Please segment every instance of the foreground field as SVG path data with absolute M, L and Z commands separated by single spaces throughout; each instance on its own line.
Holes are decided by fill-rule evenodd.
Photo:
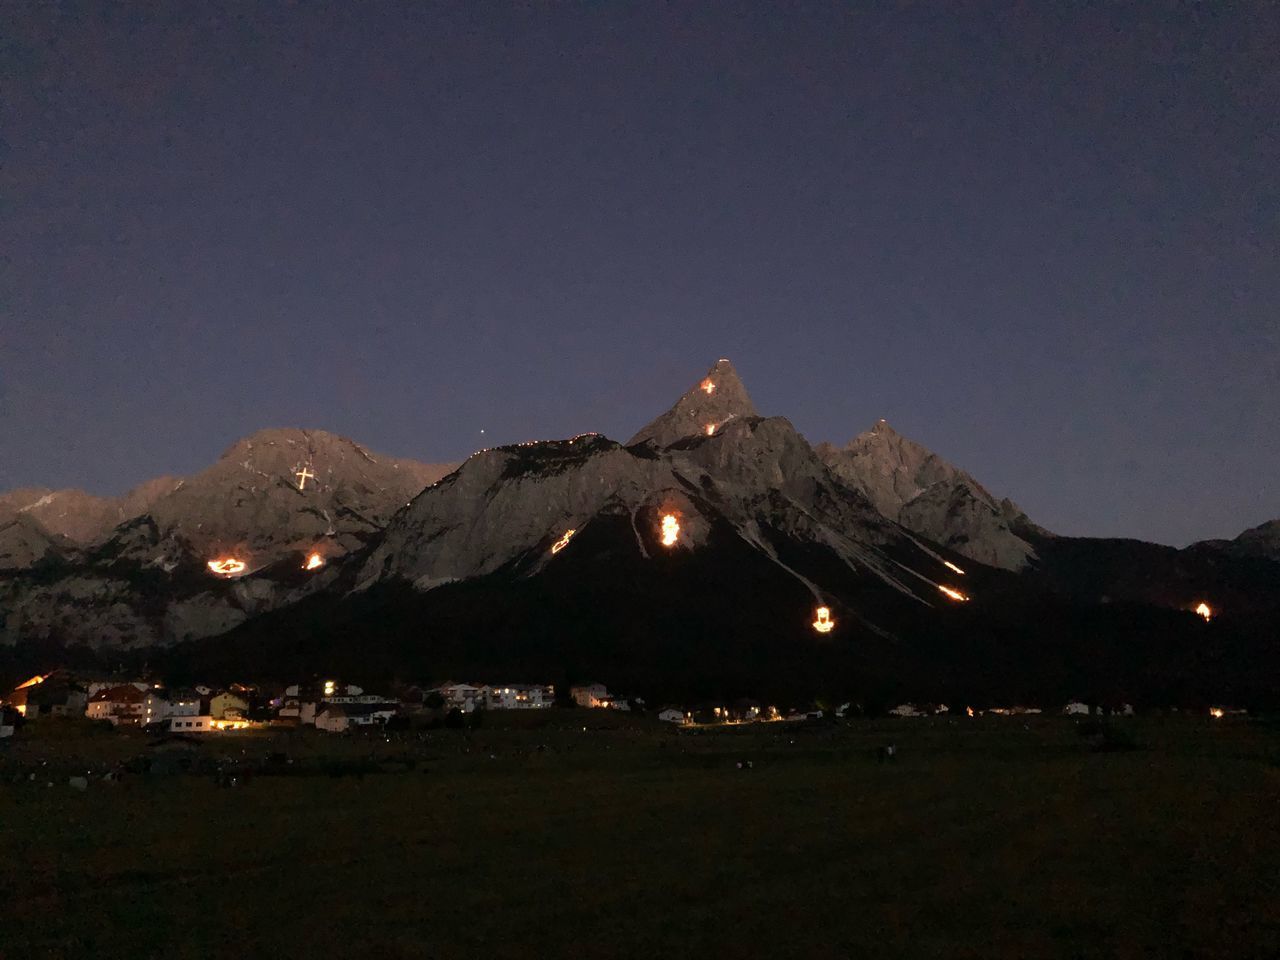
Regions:
M 32 735 L 0 752 L 0 957 L 526 957 L 1280 957 L 1280 743 L 1273 729 L 1254 723 L 1187 718 L 1127 723 L 1136 750 L 1096 753 L 1068 720 L 886 721 L 800 727 L 782 724 L 692 733 L 554 710 L 531 726 L 384 739 L 226 736 L 201 751 L 249 759 L 287 750 L 293 775 L 258 776 L 232 788 L 215 787 L 211 775 L 139 776 L 74 792 L 63 775 L 87 759 L 144 753 L 146 740 L 121 735 L 86 741 Z M 356 778 L 325 762 L 387 759 L 382 771 Z M 875 750 L 896 743 L 898 759 L 881 764 Z

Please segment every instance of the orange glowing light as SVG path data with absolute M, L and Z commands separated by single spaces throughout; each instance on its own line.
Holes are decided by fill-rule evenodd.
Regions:
M 938 585 L 938 589 L 943 593 L 952 599 L 961 602 L 967 602 L 970 598 L 958 590 L 948 586 L 942 585 Z
M 705 428 L 705 432 L 707 436 L 713 436 L 716 430 L 716 424 L 707 424 Z
M 965 571 L 959 567 L 955 564 L 949 561 L 944 561 L 944 566 L 961 575 L 965 575 Z
M 234 577 L 244 572 L 247 568 L 247 562 L 236 558 L 220 558 L 222 559 L 208 561 L 207 565 L 210 571 L 218 575 L 226 577 Z
M 318 552 L 312 552 L 308 556 L 303 569 L 308 571 L 317 569 L 323 566 L 325 561 L 322 555 Z
M 1226 714 L 1222 707 L 1212 707 L 1209 712 L 1211 717 L 1215 719 L 1220 719 Z
M 966 712 L 967 716 L 971 718 L 975 716 L 975 710 L 970 706 L 966 706 Z
M 42 675 L 35 675 L 14 689 L 21 690 L 42 683 L 46 677 Z
M 812 625 L 815 631 L 825 634 L 830 632 L 834 627 L 834 622 L 831 618 L 829 607 L 821 606 L 816 609 L 816 618 Z
M 564 533 L 562 537 L 553 544 L 551 548 L 551 554 L 556 554 L 566 547 L 576 531 L 575 529 L 569 529 Z
M 300 491 L 305 489 L 306 479 L 315 479 L 315 474 L 309 471 L 309 468 L 305 467 L 301 470 L 294 473 L 299 478 L 298 488 Z
M 1203 618 L 1207 622 L 1212 618 L 1213 612 L 1207 603 L 1201 602 L 1195 609 L 1195 613 Z
M 707 395 L 714 393 L 716 386 L 714 382 L 709 378 L 702 380 L 700 387 Z
M 662 518 L 661 527 L 661 539 L 662 545 L 669 547 L 674 546 L 677 542 L 680 531 L 680 525 L 676 516 L 672 514 L 667 514 Z

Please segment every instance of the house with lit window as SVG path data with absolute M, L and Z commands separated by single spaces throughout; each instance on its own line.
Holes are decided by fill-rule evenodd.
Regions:
M 218 720 L 246 716 L 249 709 L 248 699 L 227 689 L 211 697 L 209 703 L 209 715 Z
M 342 733 L 354 727 L 362 727 L 385 724 L 398 713 L 398 704 L 391 702 L 380 703 L 323 703 L 315 714 L 315 728 L 332 733 Z
M 439 693 L 445 702 L 446 709 L 457 709 L 464 713 L 470 713 L 479 706 L 483 705 L 483 690 L 479 686 L 463 683 L 447 682 L 427 692 Z
M 202 697 L 193 689 L 187 688 L 177 688 L 170 691 L 169 696 L 169 716 L 181 717 L 196 716 L 201 714 Z
M 613 706 L 614 699 L 609 693 L 605 685 L 600 683 L 589 683 L 570 687 L 570 696 L 578 706 L 590 708 L 605 708 Z
M 88 696 L 84 687 L 67 672 L 58 670 L 46 675 L 34 676 L 18 686 L 6 699 L 8 705 L 25 718 L 29 720 L 45 717 L 72 717 L 85 715 Z
M 488 709 L 536 709 L 554 706 L 555 693 L 553 685 L 535 684 L 498 684 L 481 688 L 484 706 Z
M 127 683 L 101 689 L 89 699 L 85 713 L 90 719 L 106 720 L 116 726 L 137 726 L 145 723 L 147 703 L 149 693 L 139 689 L 137 685 Z

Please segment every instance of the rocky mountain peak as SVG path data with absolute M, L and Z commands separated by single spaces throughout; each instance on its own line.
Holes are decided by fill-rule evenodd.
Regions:
M 1032 527 L 1012 501 L 998 501 L 974 477 L 899 433 L 882 418 L 869 430 L 855 437 L 843 448 L 821 443 L 816 449 L 834 473 L 851 486 L 862 491 L 880 513 L 919 534 L 981 562 L 1010 569 L 1020 569 L 1035 555 L 1033 547 L 1013 529 L 1013 525 Z
M 734 419 L 759 416 L 744 385 L 729 360 L 720 358 L 677 402 L 674 406 L 644 427 L 628 442 L 628 446 L 648 442 L 659 448 L 665 448 L 687 437 L 713 435 Z

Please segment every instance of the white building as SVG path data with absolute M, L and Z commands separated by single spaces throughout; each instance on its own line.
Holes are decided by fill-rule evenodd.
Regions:
M 536 709 L 550 707 L 554 705 L 554 687 L 550 685 L 534 684 L 506 684 L 482 687 L 484 704 L 487 709 Z
M 164 696 L 153 689 L 146 692 L 143 703 L 143 713 L 141 722 L 144 726 L 153 723 L 157 723 L 172 716 L 172 703 Z
M 674 707 L 667 707 L 659 711 L 658 716 L 659 720 L 665 722 L 683 724 L 688 722 L 690 718 L 684 711 Z
M 285 720 L 293 719 L 303 726 L 310 726 L 314 724 L 317 708 L 316 702 L 311 700 L 301 700 L 296 697 L 286 697 L 277 713 L 278 717 Z
M 570 687 L 570 696 L 578 706 L 590 708 L 603 708 L 612 706 L 613 700 L 605 685 L 600 683 L 581 684 Z
M 192 691 L 176 691 L 170 695 L 168 707 L 168 717 L 184 717 L 201 715 L 201 698 Z
M 914 704 L 908 703 L 904 703 L 896 706 L 888 711 L 891 716 L 902 717 L 920 717 L 926 715 Z
M 195 716 L 171 717 L 168 722 L 168 728 L 169 732 L 190 733 L 216 732 L 215 719 L 210 715 L 198 715 Z
M 1063 714 L 1072 716 L 1081 715 L 1087 716 L 1091 713 L 1089 705 L 1079 701 L 1071 701 L 1063 708 Z
M 373 704 L 323 704 L 315 715 L 314 725 L 318 729 L 333 733 L 345 732 L 352 727 L 380 725 L 388 722 L 398 712 L 398 703 L 384 702 Z

